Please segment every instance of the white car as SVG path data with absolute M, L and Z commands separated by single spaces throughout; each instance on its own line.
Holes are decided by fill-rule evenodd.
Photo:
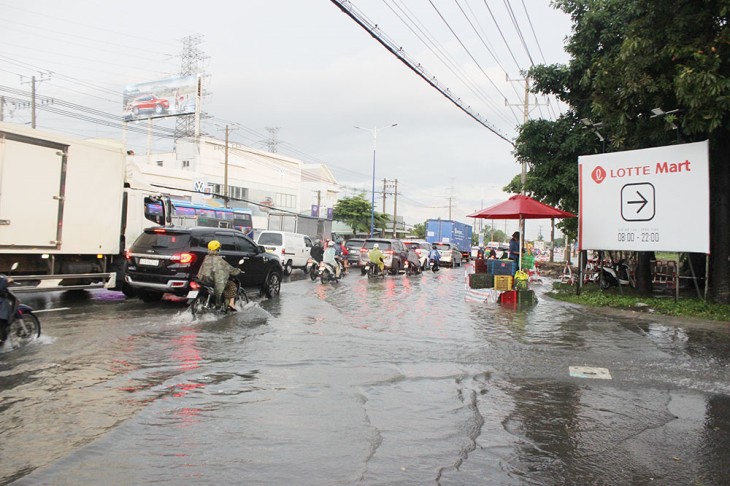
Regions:
M 306 273 L 307 271 L 307 263 L 313 243 L 309 236 L 302 234 L 279 231 L 265 230 L 258 235 L 256 242 L 257 244 L 265 247 L 266 251 L 274 254 L 278 256 L 282 264 L 284 275 L 290 275 L 295 267 L 301 269 Z
M 452 267 L 461 266 L 462 258 L 461 252 L 455 244 L 451 243 L 434 243 L 434 245 L 440 254 L 440 265 L 447 265 Z

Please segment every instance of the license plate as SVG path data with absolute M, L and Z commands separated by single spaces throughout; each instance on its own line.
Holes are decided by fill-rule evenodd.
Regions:
M 197 297 L 199 291 L 197 290 L 192 290 L 188 292 L 187 297 L 189 299 L 193 299 Z
M 158 260 L 142 258 L 140 258 L 138 263 L 141 265 L 150 266 L 157 266 L 158 264 Z

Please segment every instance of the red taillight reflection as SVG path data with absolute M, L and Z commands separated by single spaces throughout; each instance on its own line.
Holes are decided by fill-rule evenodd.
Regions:
M 188 264 L 194 262 L 195 258 L 195 254 L 184 252 L 186 253 L 178 253 L 171 256 L 170 261 L 183 264 Z

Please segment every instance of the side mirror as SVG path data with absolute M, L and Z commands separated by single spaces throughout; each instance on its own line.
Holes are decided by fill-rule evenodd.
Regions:
M 266 251 L 265 247 L 262 245 L 258 245 L 258 249 L 260 253 L 265 253 Z

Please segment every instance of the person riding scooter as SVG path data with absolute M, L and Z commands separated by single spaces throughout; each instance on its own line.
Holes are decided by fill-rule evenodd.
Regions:
M 222 305 L 226 302 L 228 311 L 237 311 L 234 305 L 237 288 L 234 282 L 230 281 L 228 277 L 240 274 L 241 270 L 229 264 L 219 252 L 221 247 L 220 241 L 213 240 L 208 243 L 209 254 L 205 256 L 198 273 L 197 277 L 202 283 L 214 286 L 216 305 Z
M 384 257 L 382 252 L 379 248 L 379 244 L 375 243 L 372 248 L 368 253 L 369 261 L 373 264 L 377 265 L 379 270 L 381 274 L 384 273 Z
M 431 264 L 432 269 L 433 273 L 439 270 L 440 257 L 440 253 L 434 244 L 429 252 L 428 258 Z
M 324 252 L 322 261 L 329 267 L 330 271 L 332 271 L 336 278 L 340 279 L 340 267 L 334 241 L 329 241 L 327 248 Z
M 412 267 L 415 271 L 415 273 L 420 273 L 421 269 L 421 265 L 419 257 L 414 248 L 409 248 L 407 256 L 407 261 L 410 267 Z

